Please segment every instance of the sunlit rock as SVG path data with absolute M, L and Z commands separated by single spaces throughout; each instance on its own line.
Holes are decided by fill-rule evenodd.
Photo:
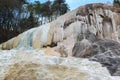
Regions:
M 72 50 L 73 47 L 77 40 L 77 36 L 80 34 L 81 35 L 80 37 L 81 39 L 85 38 L 84 33 L 85 35 L 86 31 L 90 31 L 93 34 L 102 39 L 108 39 L 113 40 L 119 42 L 120 32 L 120 23 L 119 19 L 120 17 L 118 12 L 117 14 L 117 9 L 114 8 L 114 7 L 106 5 L 107 4 L 88 4 L 90 5 L 83 6 L 76 9 L 72 11 L 71 11 L 64 15 L 57 18 L 57 19 L 50 23 L 34 28 L 23 33 L 19 35 L 15 38 L 14 38 L 6 43 L 6 42 L 0 45 L 3 45 L 2 49 L 10 49 L 15 48 L 19 49 L 21 47 L 27 48 L 40 49 L 44 47 L 45 46 L 50 46 L 53 44 L 58 44 L 58 42 L 63 43 L 67 46 L 68 49 Z M 73 42 L 73 43 L 70 48 L 69 46 L 70 45 L 66 43 L 69 42 Z M 72 51 L 71 50 L 70 54 L 67 55 L 71 55 Z M 69 41 L 65 41 L 69 39 Z M 51 46 L 54 47 L 56 46 Z
M 101 3 L 98 4 L 90 4 L 83 6 L 80 7 L 67 13 L 66 14 L 59 17 L 55 20 L 50 23 L 45 24 L 35 28 L 33 28 L 25 32 L 10 40 L 1 44 L 0 47 L 1 50 L 10 50 L 10 52 L 12 53 L 20 53 L 22 57 L 21 58 L 19 54 L 6 54 L 9 56 L 4 55 L 7 53 L 9 53 L 9 51 L 0 51 L 0 53 L 6 53 L 0 58 L 4 58 L 0 61 L 3 62 L 0 64 L 4 65 L 1 67 L 6 69 L 0 71 L 8 70 L 4 77 L 2 73 L 1 73 L 2 79 L 8 80 L 9 76 L 13 76 L 13 79 L 18 79 L 18 80 L 22 79 L 21 75 L 22 76 L 26 77 L 22 80 L 27 79 L 40 79 L 36 76 L 37 74 L 41 76 L 42 73 L 38 73 L 35 71 L 39 71 L 42 72 L 39 70 L 43 69 L 43 66 L 46 68 L 47 65 L 45 64 L 48 63 L 48 67 L 52 65 L 56 62 L 51 61 L 50 57 L 50 62 L 45 62 L 41 60 L 46 60 L 46 57 L 40 58 L 40 59 L 43 63 L 39 63 L 39 59 L 38 58 L 38 63 L 33 60 L 36 63 L 31 63 L 31 59 L 34 59 L 34 55 L 31 57 L 32 53 L 38 53 L 37 55 L 42 52 L 42 55 L 53 56 L 57 56 L 57 60 L 61 62 L 57 64 L 60 64 L 65 61 L 67 60 L 74 61 L 69 64 L 67 64 L 67 63 L 61 66 L 57 66 L 55 64 L 55 68 L 60 69 L 57 67 L 60 67 L 61 71 L 63 71 L 63 66 L 65 66 L 65 70 L 65 75 L 62 75 L 64 72 L 58 73 L 55 69 L 55 73 L 51 74 L 51 72 L 49 68 L 45 70 L 49 71 L 44 73 L 50 73 L 47 78 L 44 75 L 43 80 L 44 80 L 49 78 L 52 76 L 51 80 L 55 80 L 60 78 L 60 80 L 72 80 L 74 79 L 70 76 L 73 75 L 75 79 L 74 80 L 81 78 L 77 76 L 78 74 L 84 76 L 83 80 L 97 80 L 97 79 L 102 80 L 106 80 L 111 79 L 109 76 L 108 71 L 106 76 L 105 77 L 106 72 L 102 72 L 100 71 L 105 71 L 98 68 L 101 66 L 94 67 L 98 69 L 94 74 L 90 72 L 90 76 L 89 74 L 89 69 L 91 72 L 90 67 L 93 68 L 95 65 L 87 67 L 93 63 L 91 62 L 87 65 L 82 65 L 85 64 L 90 61 L 86 61 L 85 63 L 79 63 L 79 60 L 81 61 L 82 59 L 78 59 L 72 58 L 68 59 L 58 58 L 59 57 L 72 57 L 72 56 L 76 57 L 89 58 L 90 60 L 94 60 L 99 62 L 109 69 L 109 72 L 113 75 L 114 75 L 118 76 L 120 72 L 120 60 L 120 45 L 120 16 L 117 8 L 112 7 L 105 4 L 99 4 Z M 25 75 L 20 74 L 20 77 L 16 77 L 13 75 L 20 72 L 25 72 L 26 68 L 26 65 L 31 67 L 29 69 L 34 68 L 30 65 L 35 65 L 35 69 L 36 67 L 38 69 L 34 71 L 33 72 L 33 76 L 27 77 L 30 75 L 32 75 L 32 73 L 29 74 L 25 76 Z M 81 74 L 81 72 L 76 73 L 76 69 L 74 74 L 72 74 L 73 67 L 76 67 L 78 71 L 82 69 L 83 70 L 84 70 L 83 66 L 86 66 L 85 68 L 87 72 Z M 12 55 L 17 57 L 18 59 L 15 60 L 11 59 L 15 62 L 9 62 L 10 57 L 8 57 Z M 21 59 L 23 59 L 23 71 L 19 70 L 19 65 L 22 65 Z M 12 67 L 17 69 L 15 72 L 12 68 Z M 68 68 L 67 65 L 70 66 L 70 70 L 66 68 Z M 15 51 L 16 52 L 11 51 L 12 50 L 18 50 L 17 52 Z M 71 73 L 69 75 L 66 70 L 67 70 Z M 23 57 L 21 53 L 25 54 Z M 26 50 L 30 50 L 30 52 L 28 51 L 24 51 Z M 28 62 L 25 62 L 27 58 Z M 44 64 L 41 68 L 41 64 L 43 64 Z M 31 54 L 27 54 L 25 53 L 31 53 Z M 12 80 L 12 77 L 9 78 Z M 16 60 L 20 59 L 20 61 Z M 99 64 L 97 63 L 97 65 L 101 65 Z M 79 68 L 77 67 L 75 66 L 79 66 Z M 33 70 L 29 71 L 27 72 L 30 72 Z M 64 76 L 62 77 L 58 77 L 60 76 Z M 6 64 L 2 63 L 5 62 Z M 94 71 L 95 69 L 91 70 Z M 9 64 L 7 62 L 8 60 Z M 67 77 L 63 78 L 65 76 Z M 18 65 L 17 67 L 15 66 Z M 100 74 L 98 73 L 101 72 Z
M 106 68 L 101 66 L 100 64 L 96 62 L 88 61 L 87 59 L 69 58 L 64 58 L 49 56 L 43 55 L 44 51 L 37 51 L 31 50 L 25 51 L 12 50 L 8 51 L 0 51 L 0 80 L 119 80 L 120 78 L 118 77 L 111 77 L 109 73 Z
M 57 57 L 63 56 L 61 54 L 57 52 L 53 49 L 49 48 L 46 48 L 42 51 L 44 51 L 45 55 L 52 56 L 59 56 Z

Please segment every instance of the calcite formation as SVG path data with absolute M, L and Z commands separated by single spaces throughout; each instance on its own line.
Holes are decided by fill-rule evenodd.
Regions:
M 83 6 L 80 7 L 67 13 L 66 14 L 59 17 L 55 20 L 50 23 L 34 28 L 31 29 L 6 42 L 5 42 L 0 45 L 1 53 L 5 53 L 1 50 L 6 50 L 5 54 L 12 50 L 13 53 L 15 49 L 16 50 L 19 51 L 14 53 L 20 53 L 21 57 L 19 55 L 14 60 L 10 57 L 11 62 L 7 63 L 6 58 L 1 54 L 0 55 L 6 59 L 1 59 L 0 65 L 1 64 L 3 65 L 1 69 L 0 71 L 1 75 L 1 80 L 15 80 L 13 79 L 22 80 L 38 80 L 41 78 L 42 80 L 46 80 L 50 78 L 52 80 L 106 80 L 113 80 L 115 79 L 111 78 L 109 74 L 100 64 L 93 62 L 87 61 L 83 59 L 69 58 L 72 57 L 85 58 L 89 58 L 89 60 L 93 60 L 101 63 L 103 67 L 107 67 L 109 71 L 112 75 L 119 76 L 120 76 L 120 22 L 120 13 L 119 9 L 116 8 L 105 4 L 97 3 L 95 4 L 90 4 Z M 57 58 L 49 57 L 50 59 L 44 56 L 40 57 L 38 55 L 37 61 L 36 59 L 32 61 L 33 58 L 36 54 L 32 54 L 37 52 L 30 50 L 35 50 L 39 52 L 40 54 L 39 50 L 43 50 L 43 54 L 47 55 L 48 56 L 57 56 Z M 61 57 L 70 57 L 68 58 L 59 58 Z M 26 52 L 31 53 L 31 54 L 26 54 Z M 28 57 L 33 55 L 33 57 L 28 58 Z M 48 61 L 43 61 L 41 60 L 45 60 L 48 59 Z M 29 50 L 32 52 L 26 51 L 24 50 Z M 26 55 L 23 56 L 22 52 Z M 115 80 L 120 80 L 120 78 L 116 79 Z M 20 73 L 20 76 L 16 75 Z M 18 54 L 11 54 L 13 55 L 17 55 Z M 22 65 L 22 68 L 19 66 Z M 23 59 L 23 63 L 22 61 L 21 59 Z M 3 71 L 2 69 L 3 67 L 4 69 Z M 92 64 L 95 63 L 95 65 Z M 52 69 L 53 73 L 51 71 Z M 5 72 L 5 74 L 1 74 L 4 73 Z M 6 64 L 3 63 L 5 62 Z M 97 67 L 95 66 L 98 65 Z M 27 69 L 28 66 L 28 71 Z M 29 76 L 32 75 L 34 76 Z
M 88 61 L 87 59 L 75 58 L 65 58 L 53 56 L 49 56 L 45 55 L 44 51 L 42 50 L 38 51 L 34 50 L 12 50 L 8 51 L 4 50 L 6 51 L 0 51 L 0 80 L 119 80 L 120 78 L 118 77 L 114 77 L 110 76 L 110 75 L 107 69 L 106 68 L 101 66 L 102 65 L 96 62 Z
M 28 48 L 40 49 L 46 46 L 50 46 L 54 47 L 56 45 L 60 42 L 61 43 L 65 43 L 63 44 L 67 47 L 65 48 L 69 48 L 69 46 L 71 46 L 70 48 L 72 49 L 77 40 L 77 36 L 79 35 L 81 39 L 87 38 L 84 36 L 86 31 L 90 31 L 93 34 L 102 39 L 108 39 L 112 40 L 117 41 L 119 42 L 120 32 L 120 24 L 119 19 L 120 17 L 117 9 L 111 6 L 105 5 L 107 4 L 103 4 L 97 3 L 99 4 L 91 4 L 84 6 L 81 7 L 69 12 L 66 14 L 57 18 L 57 19 L 50 23 L 34 28 L 27 31 L 8 41 L 2 44 L 1 43 L 2 49 L 6 49 L 21 48 L 21 47 Z M 71 44 L 66 43 L 68 42 L 71 42 Z M 71 53 L 73 52 L 68 52 Z

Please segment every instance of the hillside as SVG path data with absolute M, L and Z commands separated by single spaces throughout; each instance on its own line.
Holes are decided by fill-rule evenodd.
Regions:
M 49 79 L 54 80 L 98 80 L 96 79 L 103 80 L 119 80 L 120 78 L 120 77 L 112 77 L 115 76 L 120 76 L 120 22 L 120 13 L 119 9 L 107 5 L 105 4 L 98 3 L 94 4 L 90 4 L 83 6 L 82 6 L 59 17 L 55 20 L 50 23 L 34 28 L 31 29 L 15 37 L 0 45 L 0 58 L 1 62 L 0 63 L 2 67 L 0 69 L 4 71 L 0 71 L 1 76 L 0 77 L 3 80 L 15 80 L 13 79 L 20 80 L 22 79 L 27 80 L 38 80 L 40 79 L 45 80 Z M 51 74 L 46 77 L 45 74 Z M 20 73 L 20 76 L 16 75 L 14 74 L 17 74 Z M 92 60 L 93 61 L 88 61 L 88 59 Z M 22 64 L 22 70 L 20 67 Z M 83 75 L 83 78 L 79 77 Z M 40 77 L 43 75 L 45 77 Z M 87 59 L 83 59 L 84 58 L 89 58 Z M 101 64 L 97 63 L 100 62 Z M 98 62 L 93 62 L 96 61 Z M 26 69 L 28 68 L 29 70 Z M 52 70 L 53 72 L 50 71 Z M 60 75 L 63 74 L 65 75 Z

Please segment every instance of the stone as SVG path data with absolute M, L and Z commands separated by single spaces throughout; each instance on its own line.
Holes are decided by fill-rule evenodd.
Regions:
M 76 43 L 73 49 L 73 56 L 83 58 L 88 58 L 90 60 L 100 62 L 103 66 L 108 68 L 109 72 L 113 75 L 120 76 L 120 69 L 119 71 L 120 66 L 117 65 L 120 65 L 120 43 L 110 40 L 99 40 L 94 43 L 91 43 L 91 45 L 87 47 L 82 48 L 83 46 L 84 45 L 80 43 Z
M 44 49 L 45 56 L 46 55 L 51 56 L 58 56 L 58 57 L 62 56 L 61 53 L 56 52 L 54 49 L 48 47 Z
M 107 67 L 107 68 L 112 75 L 119 76 L 120 67 L 119 58 L 120 60 L 119 54 L 120 56 L 120 20 L 119 9 L 113 7 L 106 4 L 97 3 L 95 4 L 90 4 L 83 6 L 82 6 L 63 15 L 59 17 L 55 20 L 49 23 L 31 29 L 20 34 L 16 37 L 9 40 L 1 44 L 0 45 L 0 49 L 3 50 L 22 50 L 24 54 L 24 50 L 39 50 L 37 51 L 44 49 L 42 53 L 48 55 L 46 56 L 69 57 L 88 58 L 89 60 L 93 60 L 99 62 L 105 67 Z M 31 66 L 31 62 L 27 64 Z M 19 61 L 17 64 L 20 65 Z M 25 64 L 23 67 L 26 65 L 26 61 Z M 38 65 L 38 67 L 40 66 L 42 65 Z M 36 65 L 36 62 L 35 64 L 32 65 Z M 18 68 L 19 70 L 19 67 L 15 67 Z M 21 72 L 24 72 L 24 68 L 23 71 Z M 27 58 L 26 58 L 26 59 L 30 60 Z M 49 47 L 51 48 L 46 48 Z M 9 73 L 8 76 L 10 75 Z M 19 79 L 22 77 L 18 78 Z M 65 79 L 60 79 L 63 80 Z
M 70 50 L 68 55 L 70 55 L 72 54 L 72 50 L 73 46 L 76 42 L 77 41 L 77 37 L 79 34 L 79 39 L 81 39 L 85 38 L 84 34 L 89 34 L 89 32 L 92 34 L 85 37 L 89 38 L 93 43 L 96 39 L 97 38 L 93 36 L 95 35 L 101 39 L 108 39 L 113 40 L 118 42 L 120 41 L 119 38 L 120 30 L 119 25 L 120 27 L 120 22 L 119 20 L 120 16 L 118 12 L 118 9 L 108 5 L 99 3 L 97 4 L 91 4 L 83 6 L 82 6 L 59 17 L 55 20 L 50 23 L 34 28 L 27 31 L 17 36 L 17 38 L 13 38 L 12 40 L 8 41 L 7 45 L 9 45 L 9 49 L 6 45 L 6 43 L 0 44 L 3 45 L 3 49 L 7 49 L 6 50 L 17 48 L 18 49 L 21 47 L 27 48 L 27 49 L 31 48 L 36 49 L 40 49 L 44 47 L 45 46 L 50 46 L 54 43 L 56 44 L 60 42 L 60 43 L 64 44 L 62 43 L 66 44 L 67 48 L 68 49 Z M 70 44 L 67 44 L 66 40 L 68 40 L 69 38 L 69 42 L 72 42 L 72 45 L 68 46 Z
M 70 57 L 72 58 L 65 58 L 52 56 L 48 56 L 44 54 L 43 55 L 44 51 L 26 50 L 27 51 L 15 50 L 11 50 L 7 51 L 0 51 L 0 79 L 3 80 L 119 80 L 120 78 L 120 77 L 111 76 L 106 68 L 101 66 L 102 65 L 97 62 L 89 61 L 88 59 L 76 58 Z M 48 54 L 53 54 L 51 53 L 50 53 Z

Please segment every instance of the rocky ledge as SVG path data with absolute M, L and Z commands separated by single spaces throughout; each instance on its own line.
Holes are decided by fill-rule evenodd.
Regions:
M 19 80 L 23 79 L 36 80 L 41 78 L 42 80 L 46 80 L 49 78 L 52 80 L 79 80 L 77 79 L 86 80 L 98 80 L 96 79 L 103 80 L 112 80 L 107 70 L 103 68 L 104 67 L 108 67 L 107 68 L 111 74 L 116 76 L 120 76 L 120 22 L 120 10 L 111 6 L 104 4 L 99 3 L 95 4 L 89 4 L 85 6 L 82 6 L 72 11 L 71 11 L 64 15 L 57 18 L 57 19 L 50 23 L 31 29 L 21 34 L 16 37 L 11 39 L 6 42 L 2 43 L 0 46 L 1 51 L 0 52 L 1 58 L 0 62 L 1 68 L 0 66 L 1 79 L 6 80 L 12 80 L 16 79 Z M 34 50 L 38 51 L 46 49 L 45 50 L 44 54 L 48 55 L 57 56 L 56 58 L 50 57 L 39 56 L 37 57 L 41 52 L 37 54 L 33 54 L 36 53 L 35 51 L 31 52 L 27 52 L 32 54 L 27 54 L 26 50 Z M 13 54 L 8 55 L 11 50 L 17 50 L 16 54 L 21 53 L 17 56 L 12 58 Z M 89 61 L 85 59 L 80 59 L 83 58 L 87 58 L 90 60 L 97 61 L 97 62 L 95 62 Z M 11 56 L 6 59 L 5 54 L 9 56 Z M 102 68 L 101 65 L 97 63 L 98 62 L 102 63 Z M 78 57 L 76 58 L 67 58 L 68 57 Z M 120 78 L 116 77 L 119 78 L 114 80 L 120 80 Z M 43 60 L 49 60 L 47 61 L 43 62 L 45 61 Z M 36 56 L 36 59 L 33 57 Z M 65 58 L 61 58 L 61 57 L 65 57 Z M 18 75 L 16 74 L 20 74 L 20 76 Z M 21 50 L 20 52 L 18 51 Z M 24 57 L 27 56 L 29 57 Z M 8 59 L 9 58 L 10 62 Z M 29 76 L 32 75 L 34 76 Z

